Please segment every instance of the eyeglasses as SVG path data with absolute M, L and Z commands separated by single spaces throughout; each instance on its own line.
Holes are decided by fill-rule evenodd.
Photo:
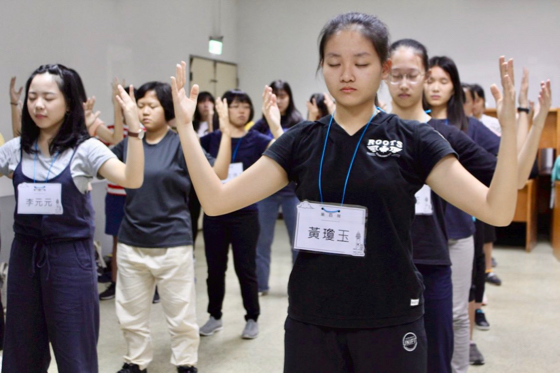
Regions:
M 425 74 L 426 73 L 421 73 L 417 71 L 413 72 L 411 72 L 406 74 L 402 74 L 398 72 L 391 72 L 388 79 L 390 83 L 395 85 L 400 84 L 402 83 L 405 78 L 407 80 L 409 84 L 414 85 L 418 84 L 422 79 L 422 78 Z

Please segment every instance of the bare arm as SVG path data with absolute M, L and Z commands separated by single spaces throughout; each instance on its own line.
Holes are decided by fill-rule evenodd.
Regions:
M 204 211 L 209 215 L 219 215 L 234 211 L 256 202 L 272 194 L 288 184 L 288 178 L 283 168 L 270 158 L 262 157 L 252 166 L 236 178 L 226 184 L 222 184 L 218 177 L 207 162 L 192 124 L 198 93 L 198 86 L 194 85 L 191 90 L 188 98 L 184 88 L 186 80 L 186 63 L 182 62 L 176 69 L 176 76 L 171 78 L 172 89 L 177 127 L 190 176 Z
M 534 118 L 532 126 L 518 155 L 518 188 L 521 189 L 525 186 L 533 165 L 539 146 L 542 133 L 551 104 L 551 90 L 550 79 L 545 82 L 541 82 L 541 85 L 539 95 L 539 109 Z M 524 116 L 528 117 L 527 113 L 519 113 Z M 518 132 L 521 130 L 519 127 Z
M 10 79 L 10 91 L 9 89 L 10 97 L 11 115 L 12 125 L 12 129 L 13 137 L 17 137 L 20 136 L 21 128 L 21 117 L 22 103 L 20 99 L 23 88 L 23 86 L 16 90 L 15 88 L 16 78 L 15 76 Z
M 227 101 L 228 100 L 217 97 L 215 106 L 218 113 L 220 130 L 222 134 L 217 156 L 213 168 L 215 173 L 221 180 L 225 180 L 227 178 L 232 156 L 231 147 L 231 135 Z M 209 127 L 212 120 L 210 118 Z
M 496 101 L 497 112 L 502 130 L 502 136 L 495 173 L 489 188 L 487 188 L 464 169 L 460 164 L 458 160 L 451 156 L 445 157 L 434 167 L 427 179 L 427 184 L 440 196 L 460 209 L 491 225 L 500 226 L 508 225 L 511 221 L 515 212 L 517 193 L 518 166 L 517 161 L 515 101 L 515 90 L 511 78 L 513 71 L 513 63 L 511 59 L 507 64 L 501 56 L 500 61 L 500 69 L 503 91 L 503 96 L 495 85 L 491 86 L 492 93 Z
M 138 188 L 142 186 L 144 174 L 144 154 L 142 140 L 128 136 L 127 163 L 125 164 L 116 159 L 111 159 L 103 164 L 99 170 L 99 174 L 107 179 L 111 182 L 127 188 Z M 129 133 L 137 133 L 141 130 L 139 120 L 137 107 L 132 87 L 130 86 L 131 96 L 119 85 L 119 92 L 118 101 L 124 111 L 127 122 L 129 125 Z
M 99 125 L 96 129 L 95 135 L 101 139 L 105 142 L 111 145 L 117 144 L 123 140 L 124 136 L 124 122 L 123 118 L 122 109 L 119 103 L 116 98 L 119 93 L 118 87 L 119 83 L 118 79 L 116 77 L 111 84 L 112 88 L 112 99 L 114 114 L 114 129 L 111 131 L 107 126 L 103 125 Z M 124 88 L 125 84 L 123 79 L 122 85 Z
M 520 152 L 527 138 L 529 130 L 529 113 L 524 112 L 520 111 L 517 118 L 517 130 L 518 128 L 517 142 L 518 152 Z M 529 107 L 528 97 L 529 77 L 529 72 L 527 68 L 523 68 L 523 75 L 520 89 L 518 97 L 518 101 L 519 107 L 525 108 Z

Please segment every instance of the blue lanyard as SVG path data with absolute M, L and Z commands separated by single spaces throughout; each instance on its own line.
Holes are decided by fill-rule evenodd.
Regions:
M 241 137 L 238 142 L 236 146 L 232 155 L 232 162 L 234 162 L 239 148 L 241 143 L 243 139 L 243 137 Z
M 36 150 L 34 157 L 33 176 L 33 183 L 36 183 L 36 162 L 38 157 L 37 153 L 38 149 L 38 146 L 36 142 L 35 145 L 35 152 Z M 57 152 L 54 157 L 48 170 L 47 176 L 45 182 L 48 182 L 49 177 L 52 167 L 54 164 L 59 154 L 59 152 Z
M 352 167 L 358 150 L 362 140 L 368 128 L 379 109 L 375 110 L 367 124 L 364 129 L 357 144 L 349 167 L 344 186 L 342 199 L 341 206 L 343 205 L 348 182 Z M 321 204 L 323 204 L 322 183 L 321 183 L 324 158 L 326 151 L 327 143 L 332 123 L 334 117 L 334 113 L 333 113 L 330 120 L 325 139 L 321 160 L 320 164 L 319 177 L 319 190 L 320 194 Z M 330 212 L 332 211 L 324 210 Z M 332 212 L 337 212 L 336 210 Z

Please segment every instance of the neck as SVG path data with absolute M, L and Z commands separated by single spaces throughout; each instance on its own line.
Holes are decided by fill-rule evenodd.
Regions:
M 368 101 L 362 105 L 348 108 L 338 104 L 334 115 L 334 119 L 348 134 L 353 135 L 368 123 L 374 112 L 374 107 L 373 102 Z
M 431 110 L 431 116 L 436 119 L 446 119 L 447 117 L 447 106 L 445 105 L 440 105 L 442 106 L 432 107 Z
M 480 120 L 482 117 L 483 113 L 478 114 L 480 115 L 475 116 L 476 118 L 476 119 Z
M 245 136 L 246 132 L 243 125 L 243 127 L 239 127 L 233 126 L 232 127 L 230 131 L 230 134 L 232 138 L 239 138 Z
M 405 108 L 399 106 L 392 100 L 392 113 L 397 115 L 399 118 L 407 120 L 414 120 L 422 122 L 427 122 L 428 116 L 423 109 L 421 101 L 418 101 L 415 105 Z
M 49 147 L 60 128 L 61 124 L 45 129 L 40 129 L 39 136 L 37 142 L 42 154 L 48 156 L 50 155 Z
M 169 130 L 169 128 L 167 125 L 159 129 L 152 131 L 146 131 L 145 135 L 146 141 L 147 143 L 152 144 L 156 144 L 160 142 L 165 136 Z

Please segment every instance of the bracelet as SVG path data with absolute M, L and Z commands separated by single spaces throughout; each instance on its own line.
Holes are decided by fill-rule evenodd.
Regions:
M 529 108 L 519 107 L 518 106 L 517 110 L 519 113 L 524 112 L 528 114 L 529 114 L 530 110 Z

